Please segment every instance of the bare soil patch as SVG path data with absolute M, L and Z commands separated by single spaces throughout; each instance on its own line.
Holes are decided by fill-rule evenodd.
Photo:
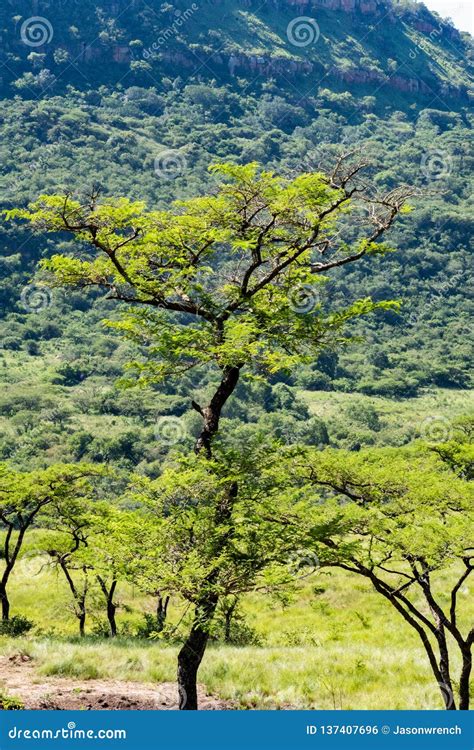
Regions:
M 24 654 L 19 653 L 9 657 L 0 657 L 0 687 L 9 695 L 21 700 L 26 709 L 37 710 L 178 710 L 177 687 L 175 683 L 146 684 L 116 680 L 77 680 L 59 677 L 44 677 L 36 671 L 33 660 Z M 210 695 L 200 685 L 199 690 L 199 707 L 203 710 L 228 710 L 233 707 L 230 703 Z

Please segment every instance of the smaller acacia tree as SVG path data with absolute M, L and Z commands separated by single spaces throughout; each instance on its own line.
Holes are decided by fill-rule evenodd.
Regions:
M 91 544 L 92 559 L 96 578 L 106 606 L 106 613 L 109 629 L 109 637 L 116 637 L 118 632 L 116 614 L 120 605 L 116 598 L 117 588 L 121 574 L 121 565 L 123 550 L 117 539 L 116 529 L 125 526 L 128 517 L 128 513 L 119 509 L 112 504 L 96 503 L 93 507 L 93 538 Z
M 156 550 L 156 567 L 162 591 L 188 601 L 194 609 L 190 630 L 182 648 L 178 663 L 181 707 L 197 703 L 195 664 L 202 661 L 212 630 L 212 623 L 219 603 L 257 589 L 267 592 L 294 583 L 294 572 L 288 564 L 302 547 L 302 540 L 307 538 L 311 517 L 307 500 L 307 488 L 293 484 L 288 488 L 288 467 L 298 454 L 297 450 L 276 447 L 266 439 L 257 436 L 244 450 L 226 448 L 220 443 L 215 443 L 213 459 L 208 459 L 200 453 L 194 457 L 170 459 L 159 479 L 143 482 L 137 496 L 141 503 L 158 513 L 160 529 Z M 229 497 L 229 486 L 239 486 L 238 495 Z
M 56 504 L 53 510 L 53 516 L 54 520 L 51 526 L 58 533 L 54 541 L 54 546 L 49 544 L 47 552 L 51 560 L 52 565 L 63 573 L 72 596 L 72 608 L 79 624 L 79 632 L 81 637 L 85 637 L 85 628 L 87 613 L 87 598 L 90 586 L 90 577 L 93 567 L 90 561 L 89 546 L 89 538 L 92 533 L 92 521 L 88 505 L 83 504 L 79 506 L 74 502 Z
M 117 634 L 116 617 L 117 604 L 114 598 L 117 585 L 116 568 L 112 552 L 108 550 L 107 539 L 109 535 L 108 525 L 115 510 L 109 503 L 84 499 L 79 502 L 77 498 L 71 497 L 52 504 L 45 522 L 48 528 L 56 533 L 53 540 L 50 539 L 47 551 L 53 566 L 62 571 L 72 596 L 73 611 L 79 622 L 79 630 L 81 637 L 85 635 L 85 627 L 87 615 L 87 599 L 95 579 L 104 598 L 111 637 Z
M 363 576 L 371 582 L 375 590 L 389 602 L 421 639 L 446 709 L 456 709 L 453 671 L 454 651 L 460 656 L 461 666 L 458 682 L 459 709 L 468 709 L 474 628 L 462 612 L 462 589 L 474 569 L 474 548 L 472 544 L 474 494 L 472 485 L 458 478 L 430 453 L 378 449 L 356 454 L 330 450 L 313 454 L 302 472 L 326 498 L 319 510 L 327 521 L 336 525 L 337 533 L 328 533 L 311 548 L 318 550 L 322 565 L 336 566 Z
M 161 633 L 165 627 L 171 595 L 162 589 L 160 558 L 161 518 L 159 511 L 160 504 L 151 499 L 154 495 L 150 482 L 142 477 L 137 477 L 131 487 L 136 502 L 137 492 L 140 498 L 138 510 L 129 510 L 124 508 L 119 512 L 114 513 L 107 525 L 109 534 L 103 539 L 107 541 L 107 555 L 113 559 L 114 569 L 121 578 L 128 581 L 142 592 L 155 600 L 155 621 L 152 629 L 154 633 Z M 125 502 L 131 498 L 125 497 Z
M 0 575 L 0 596 L 3 620 L 8 620 L 10 615 L 10 603 L 7 591 L 9 580 L 18 561 L 27 533 L 32 529 L 40 514 L 45 512 L 54 503 L 60 503 L 89 496 L 91 489 L 90 478 L 100 472 L 98 468 L 85 465 L 59 465 L 33 472 L 18 472 L 9 468 L 4 464 L 0 464 L 0 522 L 6 532 L 3 541 L 3 569 Z

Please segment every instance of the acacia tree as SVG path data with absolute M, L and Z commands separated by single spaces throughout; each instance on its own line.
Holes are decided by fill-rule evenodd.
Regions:
M 219 182 L 215 194 L 176 203 L 170 211 L 148 211 L 143 203 L 124 199 L 101 200 L 96 193 L 81 201 L 70 195 L 43 196 L 28 208 L 8 212 L 8 217 L 28 220 L 37 231 L 68 232 L 80 241 L 75 256 L 56 255 L 42 265 L 58 286 L 99 287 L 129 307 L 122 321 L 114 325 L 147 348 L 147 360 L 133 363 L 140 383 L 180 376 L 195 367 L 212 374 L 212 393 L 204 405 L 193 399 L 192 405 L 203 421 L 194 449 L 211 460 L 223 409 L 236 388 L 243 368 L 273 373 L 311 359 L 325 345 L 333 346 L 343 340 L 342 329 L 348 321 L 379 308 L 395 307 L 395 303 L 375 303 L 368 299 L 358 300 L 341 310 L 324 311 L 320 304 L 299 305 L 301 294 L 313 289 L 332 270 L 384 252 L 385 246 L 379 241 L 401 211 L 406 210 L 406 199 L 413 191 L 404 187 L 381 196 L 358 183 L 361 165 L 351 166 L 341 157 L 331 175 L 303 174 L 291 180 L 261 170 L 255 163 L 244 166 L 216 165 L 211 170 Z M 195 602 L 195 620 L 178 658 L 178 678 L 184 709 L 197 709 L 196 680 L 217 603 L 205 585 Z M 216 525 L 227 525 L 232 518 L 239 491 L 238 482 L 230 479 L 215 510 Z M 340 223 L 350 213 L 350 221 Z
M 108 526 L 116 510 L 108 503 L 83 499 L 79 503 L 75 497 L 59 501 L 52 504 L 45 522 L 49 529 L 57 532 L 53 542 L 49 543 L 47 551 L 53 565 L 63 573 L 72 596 L 72 606 L 79 623 L 79 630 L 81 637 L 85 636 L 85 627 L 87 615 L 87 601 L 94 577 L 105 600 L 111 638 L 117 635 L 116 616 L 117 604 L 114 598 L 118 581 L 113 551 L 108 550 L 107 539 L 109 535 Z
M 155 633 L 161 633 L 165 627 L 171 595 L 162 589 L 163 582 L 161 577 L 160 556 L 161 519 L 158 513 L 159 504 L 153 503 L 149 480 L 142 478 L 133 487 L 134 493 L 138 493 L 138 485 L 143 489 L 140 493 L 139 510 L 122 510 L 113 514 L 112 519 L 107 521 L 107 536 L 102 539 L 106 542 L 108 558 L 113 560 L 114 569 L 121 578 L 128 581 L 145 594 L 154 598 L 156 619 L 154 629 Z M 145 497 L 150 498 L 145 504 L 146 513 L 141 508 Z
M 116 599 L 117 588 L 121 574 L 121 564 L 123 553 L 122 549 L 117 543 L 117 537 L 115 530 L 126 525 L 126 520 L 129 514 L 108 503 L 102 503 L 93 505 L 93 538 L 90 546 L 91 550 L 95 576 L 105 603 L 110 637 L 116 637 L 118 632 L 116 618 L 116 614 L 120 604 Z
M 10 615 L 10 603 L 7 591 L 8 583 L 19 558 L 28 531 L 32 529 L 40 514 L 46 511 L 48 507 L 54 503 L 83 498 L 91 492 L 90 478 L 100 472 L 96 467 L 71 465 L 57 465 L 44 470 L 29 472 L 18 472 L 9 468 L 4 464 L 0 464 L 0 522 L 6 531 L 3 541 L 3 555 L 4 567 L 0 577 L 0 597 L 2 608 L 2 620 L 8 620 Z
M 157 563 L 156 571 L 163 591 L 187 602 L 193 607 L 191 627 L 185 646 L 202 660 L 212 628 L 212 621 L 218 605 L 238 598 L 246 592 L 258 590 L 267 592 L 294 585 L 295 571 L 287 562 L 294 559 L 311 530 L 316 537 L 320 529 L 313 521 L 314 514 L 307 500 L 307 488 L 303 482 L 288 483 L 288 473 L 300 449 L 273 445 L 267 437 L 256 435 L 244 449 L 226 447 L 218 440 L 214 442 L 212 459 L 202 455 L 169 459 L 158 479 L 142 483 L 136 495 L 143 506 L 153 508 L 159 521 L 156 551 Z M 196 681 L 179 681 L 180 706 L 197 703 Z M 234 498 L 229 499 L 229 486 L 232 482 L 239 490 Z M 230 507 L 226 515 L 222 513 L 222 505 Z
M 318 490 L 326 493 L 325 503 L 320 509 L 320 523 L 325 518 L 337 527 L 336 533 L 321 536 L 314 546 L 320 556 L 322 565 L 333 565 L 363 576 L 372 583 L 375 590 L 390 603 L 420 638 L 446 709 L 457 709 L 453 672 L 454 655 L 460 657 L 461 669 L 458 679 L 459 709 L 468 709 L 474 628 L 463 612 L 461 592 L 474 568 L 474 549 L 472 542 L 474 495 L 472 484 L 458 478 L 430 453 L 381 449 L 351 454 L 330 450 L 313 454 L 303 473 Z
M 73 523 L 69 531 L 72 542 L 63 549 L 53 548 L 48 549 L 48 553 L 54 565 L 63 572 L 72 596 L 72 608 L 79 624 L 79 633 L 81 637 L 85 637 L 85 628 L 87 613 L 86 603 L 89 590 L 91 566 L 81 558 L 81 554 L 88 541 L 82 528 L 75 528 Z
M 435 453 L 457 474 L 463 478 L 470 481 L 474 480 L 474 416 L 470 415 L 466 415 L 456 419 L 452 424 L 448 440 L 445 442 L 436 442 L 430 445 L 430 449 Z

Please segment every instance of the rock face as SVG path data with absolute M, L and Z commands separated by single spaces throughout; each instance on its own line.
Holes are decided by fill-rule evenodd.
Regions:
M 302 12 L 310 10 L 319 9 L 334 11 L 342 11 L 348 13 L 352 13 L 359 11 L 364 14 L 386 13 L 390 9 L 391 5 L 390 0 L 270 0 L 270 4 L 280 9 L 286 6 L 290 6 Z M 244 1 L 248 4 L 248 0 Z
M 421 79 L 406 70 L 399 74 L 370 67 L 353 58 L 351 67 L 340 68 L 318 47 L 304 51 L 295 47 L 286 50 L 269 48 L 258 55 L 236 45 L 234 50 L 223 47 L 216 39 L 211 42 L 202 35 L 196 41 L 192 21 L 177 32 L 172 28 L 180 14 L 172 5 L 163 13 L 162 22 L 170 28 L 162 30 L 165 41 L 155 48 L 157 29 L 144 27 L 142 48 L 128 44 L 134 39 L 127 32 L 127 18 L 134 23 L 146 8 L 144 0 L 101 0 L 106 29 L 109 21 L 117 26 L 115 35 L 104 32 L 100 36 L 95 25 L 92 31 L 85 26 L 75 29 L 75 35 L 70 33 L 71 26 L 66 24 L 61 36 L 61 25 L 54 23 L 54 42 L 34 47 L 34 51 L 45 57 L 43 66 L 56 76 L 54 53 L 57 48 L 66 51 L 77 66 L 97 65 L 124 68 L 135 62 L 145 61 L 154 66 L 164 65 L 178 73 L 181 67 L 187 76 L 197 67 L 194 51 L 204 48 L 203 57 L 212 61 L 216 70 L 233 77 L 258 75 L 267 78 L 297 79 L 303 77 L 316 80 L 326 75 L 349 88 L 366 85 L 385 86 L 402 92 L 428 94 L 442 87 L 444 95 L 466 98 L 466 87 L 443 83 L 438 76 L 427 67 Z M 272 10 L 289 10 L 293 16 L 309 16 L 318 20 L 323 18 L 327 28 L 333 23 L 336 28 L 340 14 L 350 14 L 358 28 L 371 24 L 373 19 L 383 19 L 383 24 L 393 24 L 393 35 L 404 34 L 403 26 L 415 29 L 430 42 L 449 41 L 462 42 L 458 31 L 448 24 L 442 23 L 423 6 L 402 6 L 395 0 L 267 0 L 264 6 L 261 0 L 234 0 L 237 8 L 261 11 L 270 27 Z M 20 37 L 21 19 L 32 13 L 54 20 L 54 7 L 63 8 L 65 0 L 0 0 L 0 61 L 18 59 L 18 76 L 32 68 L 26 57 L 31 50 L 22 43 Z M 212 8 L 221 5 L 224 0 L 202 0 L 200 7 L 203 13 L 212 14 Z M 413 60 L 424 50 L 421 42 L 406 54 Z M 17 9 L 22 13 L 12 28 L 12 12 Z M 84 0 L 85 6 L 94 7 L 93 0 Z M 153 51 L 143 55 L 148 43 Z M 117 77 L 123 77 L 123 70 L 118 70 Z
M 304 76 L 311 80 L 313 76 L 318 80 L 323 75 L 341 84 L 347 84 L 348 89 L 358 86 L 372 84 L 377 87 L 383 84 L 390 88 L 406 93 L 429 95 L 433 93 L 433 86 L 416 77 L 396 75 L 387 75 L 377 71 L 360 68 L 340 69 L 334 66 L 324 66 L 320 63 L 306 60 L 295 60 L 284 57 L 265 55 L 260 56 L 241 53 L 227 54 L 220 52 L 211 55 L 209 59 L 214 65 L 228 71 L 232 77 L 259 75 L 265 78 L 300 78 Z M 183 52 L 167 50 L 160 55 L 161 61 L 174 68 L 192 69 L 197 64 L 192 55 Z M 446 97 L 467 98 L 466 89 L 442 83 L 437 85 L 437 91 Z

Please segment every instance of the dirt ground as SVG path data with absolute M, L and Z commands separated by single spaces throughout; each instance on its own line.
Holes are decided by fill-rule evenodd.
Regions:
M 178 709 L 177 688 L 175 683 L 146 684 L 111 680 L 74 680 L 69 678 L 45 677 L 38 674 L 31 659 L 24 654 L 16 654 L 9 657 L 0 657 L 0 687 L 10 696 L 20 699 L 26 709 L 47 710 L 172 710 Z M 199 691 L 199 709 L 204 710 L 224 710 L 232 708 L 229 703 L 209 695 L 200 686 Z

